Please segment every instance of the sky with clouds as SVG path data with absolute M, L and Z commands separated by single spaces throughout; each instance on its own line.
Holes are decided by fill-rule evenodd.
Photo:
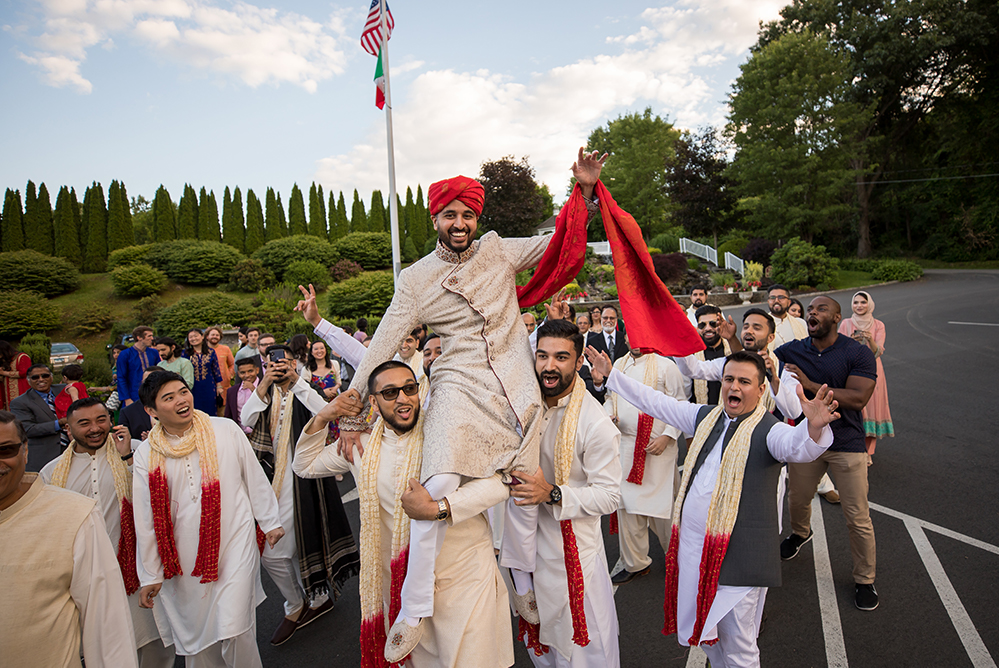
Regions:
M 92 181 L 124 180 L 130 194 L 151 197 L 160 182 L 178 199 L 184 183 L 212 188 L 220 198 L 225 185 L 261 192 L 270 185 L 287 197 L 292 184 L 322 183 L 326 190 L 388 191 L 385 117 L 374 105 L 374 58 L 362 50 L 359 39 L 368 4 L 301 0 L 0 0 L 0 52 L 4 103 L 0 104 L 0 187 L 22 188 L 29 178 L 54 190 L 64 183 L 81 191 Z M 482 162 L 506 156 L 526 156 L 557 197 L 565 192 L 575 152 L 592 130 L 625 113 L 651 108 L 683 129 L 724 122 L 726 96 L 762 20 L 772 20 L 784 2 L 769 0 L 700 0 L 545 3 L 512 0 L 502 3 L 397 0 L 390 5 L 397 25 L 389 45 L 397 180 L 401 191 L 460 173 L 475 177 Z

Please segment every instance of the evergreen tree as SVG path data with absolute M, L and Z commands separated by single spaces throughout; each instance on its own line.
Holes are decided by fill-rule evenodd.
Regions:
M 418 215 L 418 212 L 411 188 L 407 186 L 407 196 L 405 205 L 407 226 L 407 233 L 412 239 L 416 248 L 421 252 L 426 243 L 427 236 L 427 227 L 423 218 Z
M 317 197 L 319 208 L 319 220 L 321 221 L 320 225 L 322 226 L 321 238 L 328 238 L 328 231 L 326 228 L 327 215 L 326 210 L 326 202 L 322 185 L 318 185 L 318 197 Z
M 350 221 L 349 232 L 368 232 L 367 217 L 363 203 L 360 199 L 357 191 L 355 188 Z
M 132 216 L 132 211 L 124 182 L 118 182 L 119 193 L 123 207 L 123 214 L 120 224 L 120 228 L 117 233 L 121 241 L 121 245 L 114 248 L 117 248 L 130 246 L 135 244 L 135 234 Z M 112 249 L 109 244 L 109 254 Z
M 127 200 L 123 199 L 118 180 L 113 180 L 109 186 L 108 195 L 107 233 L 106 237 L 108 252 L 130 245 L 123 240 L 123 230 L 125 226 L 124 217 L 125 213 L 129 208 Z
M 73 211 L 74 201 L 67 186 L 63 186 L 57 196 L 54 218 L 54 246 L 55 254 L 66 259 L 76 266 L 80 266 L 82 260 L 79 245 L 79 234 L 76 218 Z
M 20 194 L 18 190 L 12 191 L 7 188 L 2 213 L 2 251 L 6 252 L 24 250 L 24 235 L 22 221 L 22 214 Z
M 388 232 L 388 223 L 382 195 L 380 190 L 373 190 L 372 197 L 368 218 L 368 232 Z
M 322 191 L 321 185 L 318 189 L 314 181 L 310 188 L 308 232 L 310 235 L 325 239 L 327 238 L 326 223 Z
M 294 235 L 301 235 L 309 233 L 303 196 L 300 188 L 295 183 L 292 188 L 289 203 L 288 217 L 289 227 L 289 236 Z
M 198 232 L 198 239 L 205 241 L 219 242 L 220 238 L 218 209 L 213 191 L 209 194 L 203 185 L 199 196 L 198 215 L 199 213 Z
M 35 219 L 37 215 L 37 209 L 36 204 L 37 200 L 36 187 L 32 180 L 28 179 L 24 196 L 22 221 L 21 223 L 24 236 L 24 245 L 26 249 L 39 250 L 35 247 L 39 241 L 36 234 L 37 226 L 37 222 Z
M 344 196 L 342 191 L 340 191 L 336 208 L 338 224 L 338 238 L 341 238 L 347 234 L 349 230 L 349 223 Z
M 72 211 L 77 237 L 78 260 L 77 265 L 82 267 L 82 257 L 83 245 L 81 241 L 83 232 L 83 227 L 81 206 L 76 195 L 75 188 L 70 187 L 70 207 Z
M 225 187 L 224 195 L 222 221 L 222 242 L 242 252 L 244 248 L 245 235 L 243 221 L 242 206 L 240 190 L 237 186 L 232 197 L 228 186 Z
M 92 188 L 88 186 L 85 191 L 84 197 L 80 211 L 81 216 L 80 233 L 81 268 L 82 268 L 89 234 L 89 221 L 90 217 L 89 206 L 92 190 Z
M 250 188 L 247 192 L 246 215 L 245 254 L 250 255 L 265 244 L 264 214 L 259 200 Z M 238 200 L 234 199 L 234 207 Z
M 277 197 L 273 188 L 268 187 L 266 191 L 265 200 L 265 243 L 281 238 L 283 238 L 278 211 Z
M 22 224 L 26 248 L 32 249 L 47 255 L 52 255 L 54 251 L 51 204 L 49 194 L 44 183 L 39 186 L 36 196 L 35 184 L 29 180 L 26 187 L 25 208 Z
M 285 212 L 282 202 L 280 192 L 276 192 L 279 228 L 281 232 L 282 238 L 290 236 L 288 223 L 286 219 Z
M 91 187 L 90 196 L 87 206 L 88 228 L 87 244 L 84 250 L 83 269 L 84 273 L 103 273 L 106 269 L 108 250 L 107 232 L 108 228 L 108 213 L 102 186 L 98 183 L 94 182 Z
M 159 242 L 173 240 L 177 238 L 176 218 L 172 201 L 166 188 L 161 184 L 157 190 L 153 202 L 153 242 Z M 88 210 L 85 203 L 84 211 Z
M 415 203 L 414 225 L 423 227 L 425 231 L 425 239 L 431 239 L 437 236 L 432 223 L 429 212 L 424 202 L 422 187 L 419 183 Z M 414 238 L 414 244 L 417 239 Z
M 178 205 L 177 214 L 177 238 L 182 239 L 198 239 L 198 212 L 197 195 L 192 186 L 185 184 L 183 194 Z
M 407 235 L 401 249 L 402 261 L 410 263 L 416 261 L 420 257 L 416 247 L 412 238 Z
M 328 239 L 332 242 L 339 238 L 339 220 L 335 197 L 332 190 L 329 194 L 328 219 Z

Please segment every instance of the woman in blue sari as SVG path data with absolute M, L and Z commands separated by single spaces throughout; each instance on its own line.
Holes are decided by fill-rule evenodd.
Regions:
M 195 409 L 203 412 L 211 416 L 216 416 L 220 404 L 216 401 L 221 399 L 223 392 L 221 371 L 216 353 L 208 346 L 201 329 L 193 329 L 188 332 L 187 339 L 187 345 L 181 355 L 190 360 L 194 368 L 194 384 L 192 390 Z

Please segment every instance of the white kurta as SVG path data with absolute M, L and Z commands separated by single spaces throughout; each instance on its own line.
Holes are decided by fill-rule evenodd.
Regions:
M 114 485 L 114 477 L 106 458 L 105 445 L 93 454 L 73 452 L 73 457 L 65 488 L 94 499 L 101 514 L 113 549 L 117 550 L 121 534 L 120 509 Z M 158 609 L 151 610 L 139 607 L 140 593 L 136 592 L 127 597 L 135 634 L 136 646 L 140 648 L 153 641 L 161 641 L 154 614 Z M 50 484 L 53 472 L 60 458 L 48 462 L 39 475 L 46 484 Z
M 721 464 L 722 448 L 716 442 L 689 486 L 682 509 L 678 558 L 679 566 L 677 613 L 678 641 L 684 646 L 692 635 L 696 614 L 697 588 L 708 512 Z M 694 433 L 700 405 L 677 401 L 628 378 L 616 370 L 608 377 L 608 386 L 651 415 L 655 415 L 687 433 Z M 772 456 L 779 461 L 792 462 L 809 462 L 821 455 L 832 443 L 832 431 L 827 425 L 818 444 L 809 437 L 807 421 L 803 420 L 801 424 L 791 427 L 783 423 L 776 424 L 767 435 L 767 446 Z M 702 642 L 717 638 L 717 622 L 734 608 L 736 604 L 753 591 L 753 587 L 719 585 L 712 605 L 708 613 L 701 638 Z M 732 418 L 724 414 L 726 429 Z M 766 503 L 768 499 L 760 499 L 760 503 Z
M 633 484 L 626 480 L 633 466 L 639 416 L 641 411 L 623 399 L 617 398 L 617 427 L 621 433 L 620 452 L 622 473 L 621 494 L 621 508 L 630 514 L 667 519 L 671 518 L 674 482 L 677 471 L 678 447 L 675 443 L 659 455 L 647 455 L 642 485 Z M 614 364 L 615 368 L 639 382 L 644 382 L 646 365 L 654 358 L 657 365 L 657 375 L 653 389 L 680 400 L 686 399 L 682 376 L 673 360 L 654 354 L 646 354 L 636 359 L 629 353 Z M 652 426 L 651 441 L 662 435 L 678 440 L 681 431 L 655 418 Z M 615 402 L 610 398 L 603 403 L 608 415 L 612 414 Z
M 235 637 L 249 630 L 255 621 L 255 607 L 265 599 L 259 576 L 260 563 L 254 520 L 265 534 L 281 526 L 277 501 L 269 483 L 254 455 L 246 436 L 234 422 L 225 418 L 210 417 L 215 434 L 221 498 L 219 577 L 216 582 L 201 584 L 200 578 L 189 575 L 196 561 L 201 514 L 201 475 L 199 454 L 196 449 L 186 457 L 165 460 L 177 550 L 183 574 L 165 581 L 154 531 L 148 483 L 150 446 L 145 440 L 134 454 L 133 498 L 137 540 L 138 574 L 141 585 L 164 584 L 154 604 L 162 607 L 164 625 L 160 630 L 165 642 L 172 642 L 181 656 L 195 654 L 222 640 Z

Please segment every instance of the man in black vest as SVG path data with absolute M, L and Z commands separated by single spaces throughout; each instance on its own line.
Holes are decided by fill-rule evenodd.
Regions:
M 761 406 L 766 367 L 758 353 L 738 352 L 729 356 L 722 377 L 721 406 L 698 405 L 675 400 L 613 370 L 609 358 L 591 347 L 586 351 L 595 370 L 607 375 L 607 387 L 646 413 L 694 436 L 684 463 L 684 473 L 674 508 L 666 576 L 666 634 L 676 633 L 680 645 L 701 645 L 713 665 L 759 666 L 758 619 L 766 588 L 781 584 L 778 511 L 775 496 L 782 461 L 807 462 L 817 459 L 834 441 L 828 424 L 839 417 L 832 393 L 823 385 L 809 402 L 799 388 L 797 393 L 806 419 L 793 428 L 781 422 Z

